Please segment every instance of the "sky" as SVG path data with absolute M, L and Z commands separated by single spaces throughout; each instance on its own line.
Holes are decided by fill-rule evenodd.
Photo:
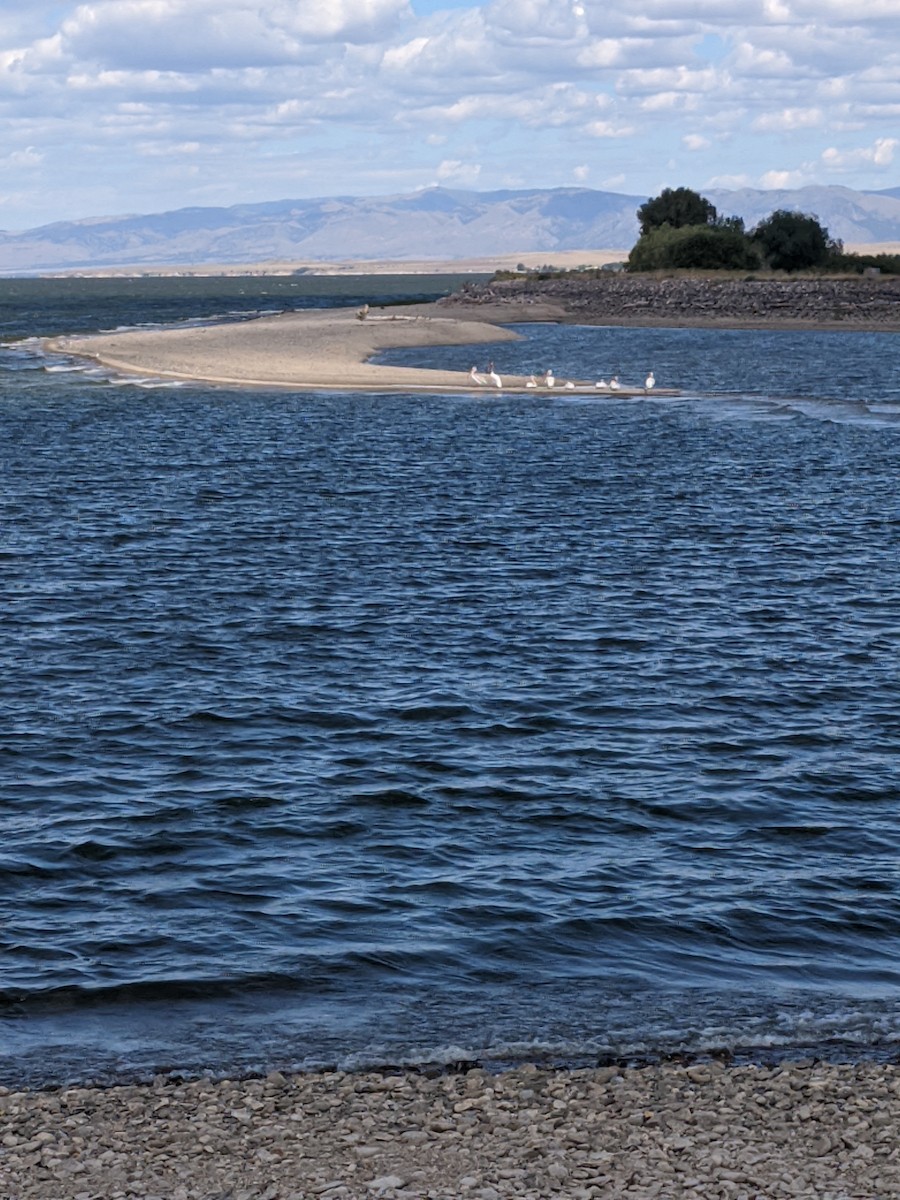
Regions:
M 454 0 L 0 0 L 0 230 L 21 230 L 53 221 L 308 197 L 397 195 L 436 185 L 475 191 L 580 186 L 638 196 L 657 195 L 664 187 L 776 189 L 822 183 L 872 191 L 900 185 L 900 0 Z

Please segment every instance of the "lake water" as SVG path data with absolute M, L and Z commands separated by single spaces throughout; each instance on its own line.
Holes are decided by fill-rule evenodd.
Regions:
M 40 1083 L 186 1073 L 458 1061 L 583 1063 L 682 1052 L 894 1058 L 900 1051 L 900 874 L 897 855 L 900 725 L 900 338 L 896 335 L 522 326 L 518 343 L 394 352 L 386 360 L 463 369 L 491 355 L 502 371 L 643 380 L 648 368 L 680 398 L 320 394 L 124 381 L 39 353 L 38 335 L 341 302 L 435 295 L 438 281 L 341 282 L 292 281 L 0 281 L 0 579 L 0 1083 Z

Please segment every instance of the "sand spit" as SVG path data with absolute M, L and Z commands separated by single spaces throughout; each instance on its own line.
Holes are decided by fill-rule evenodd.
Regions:
M 201 326 L 130 330 L 94 336 L 57 339 L 47 345 L 52 349 L 90 357 L 115 369 L 136 374 L 249 386 L 282 386 L 311 389 L 434 390 L 468 387 L 465 373 L 376 366 L 367 361 L 383 349 L 401 347 L 514 341 L 516 334 L 479 319 L 464 319 L 405 308 L 398 310 L 379 310 L 360 321 L 355 309 L 331 309 L 299 312 L 241 322 L 226 322 Z
M 503 371 L 502 344 L 520 337 L 494 320 L 510 320 L 506 309 L 460 318 L 453 307 L 440 308 L 434 304 L 377 309 L 360 319 L 357 309 L 329 309 L 299 312 L 248 321 L 185 327 L 129 330 L 107 334 L 52 339 L 46 346 L 51 350 L 90 358 L 117 371 L 148 377 L 198 380 L 227 385 L 318 390 L 359 390 L 389 392 L 497 392 L 497 387 L 487 376 L 485 351 L 474 348 L 490 344 L 504 393 L 552 390 L 523 376 L 510 375 Z M 472 344 L 474 361 L 478 366 L 478 383 L 465 372 L 376 365 L 368 360 L 383 350 L 403 347 Z M 569 386 L 596 393 L 596 381 L 558 379 L 552 391 L 563 391 Z M 529 319 L 558 319 L 562 311 L 548 306 L 532 306 Z M 643 386 L 622 386 L 620 395 L 643 395 Z
M 551 1071 L 525 1066 L 505 1074 L 330 1073 L 229 1082 L 156 1080 L 152 1084 L 39 1092 L 0 1091 L 0 1194 L 7 1200 L 299 1200 L 319 1196 L 332 1200 L 466 1200 L 545 1200 L 549 1197 L 651 1200 L 883 1200 L 900 1195 L 900 1069 L 896 1065 L 807 1063 L 775 1067 L 709 1064 Z

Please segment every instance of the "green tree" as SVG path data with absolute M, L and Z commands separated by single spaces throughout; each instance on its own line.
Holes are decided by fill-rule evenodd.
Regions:
M 628 270 L 632 272 L 673 269 L 728 270 L 756 270 L 760 264 L 759 254 L 742 230 L 728 223 L 718 225 L 687 226 L 675 229 L 668 225 L 653 230 L 641 237 L 631 250 L 628 261 Z
M 677 268 L 747 270 L 757 269 L 760 264 L 759 256 L 743 233 L 727 228 L 687 227 L 677 231 L 678 236 L 670 245 L 670 266 Z
M 686 226 L 711 225 L 717 221 L 717 213 L 714 205 L 699 194 L 685 187 L 674 189 L 665 188 L 660 195 L 645 202 L 637 211 L 641 235 L 646 235 L 654 229 L 667 225 L 677 229 Z
M 756 226 L 751 235 L 752 240 L 759 249 L 766 263 L 771 269 L 790 272 L 824 266 L 835 251 L 836 244 L 830 241 L 828 233 L 814 216 L 782 209 L 774 212 L 766 219 Z

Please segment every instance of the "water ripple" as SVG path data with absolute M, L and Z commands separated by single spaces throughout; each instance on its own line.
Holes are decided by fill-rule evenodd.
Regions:
M 4 578 L 0 824 L 0 1020 L 11 1021 L 11 1047 L 49 1036 L 53 1014 L 105 1012 L 133 1053 L 156 1004 L 168 1003 L 219 1063 L 228 1053 L 195 1024 L 210 1013 L 229 1033 L 235 1062 L 260 1038 L 258 1013 L 275 1011 L 315 1057 L 375 1053 L 403 1028 L 416 1030 L 418 1054 L 452 1042 L 451 1030 L 504 1054 L 570 1014 L 555 1046 L 608 1048 L 714 1037 L 784 1044 L 845 1027 L 864 1040 L 863 1000 L 871 999 L 871 1044 L 895 1036 L 884 1005 L 897 994 L 900 905 L 895 846 L 900 578 L 897 426 L 848 416 L 863 400 L 813 388 L 804 403 L 785 400 L 771 334 L 721 338 L 682 331 L 565 331 L 534 331 L 508 353 L 596 362 L 613 347 L 682 386 L 703 361 L 706 386 L 739 360 L 748 379 L 771 363 L 768 396 L 738 381 L 727 403 L 699 393 L 669 405 L 219 392 L 187 388 L 174 394 L 105 389 L 68 375 L 10 371 L 0 405 L 4 456 L 0 549 Z M 889 399 L 887 344 L 865 341 L 866 397 Z M 809 347 L 832 372 L 849 347 L 840 336 Z M 672 1016 L 689 993 L 698 1019 L 692 1035 Z M 734 997 L 755 995 L 759 1022 Z M 787 999 L 800 989 L 817 1015 Z

